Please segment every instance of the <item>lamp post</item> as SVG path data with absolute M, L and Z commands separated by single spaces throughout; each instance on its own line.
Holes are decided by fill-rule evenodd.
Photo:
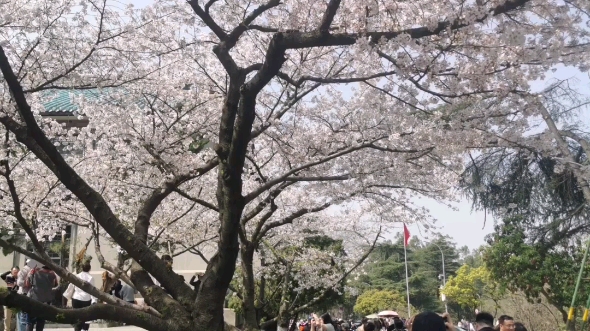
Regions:
M 437 244 L 433 242 L 431 243 L 436 246 L 439 250 L 441 253 L 442 264 L 443 288 L 446 286 L 446 281 L 445 264 L 444 253 L 441 247 Z M 448 308 L 446 300 L 446 297 L 444 301 L 443 300 L 445 307 L 445 312 L 449 313 L 448 312 Z

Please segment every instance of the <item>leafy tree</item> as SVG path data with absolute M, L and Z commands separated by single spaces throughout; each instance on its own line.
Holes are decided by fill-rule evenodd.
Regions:
M 412 239 L 407 251 L 409 282 L 411 303 L 420 310 L 429 310 L 440 311 L 442 307 L 439 290 L 442 283 L 442 249 L 445 259 L 445 270 L 447 278 L 453 274 L 459 266 L 457 262 L 458 256 L 454 244 L 446 237 L 440 237 L 429 243 L 423 243 L 417 239 Z M 398 293 L 405 293 L 406 291 L 403 239 L 399 237 L 393 242 L 380 243 L 371 256 L 370 261 L 365 268 L 366 274 L 360 275 L 358 281 L 351 283 L 362 290 L 375 289 L 392 291 Z
M 311 272 L 319 272 L 318 277 L 336 275 L 346 272 L 344 266 L 337 264 L 337 260 L 345 254 L 342 240 L 338 240 L 314 231 L 303 231 L 307 234 L 303 238 L 300 246 L 285 245 L 271 248 L 267 246 L 260 248 L 269 252 L 264 261 L 264 274 L 256 280 L 256 315 L 259 323 L 272 319 L 280 315 L 283 302 L 288 302 L 287 306 L 292 310 L 306 304 L 306 311 L 327 311 L 341 304 L 344 298 L 344 289 L 343 282 L 334 288 L 324 289 L 320 283 L 313 287 L 305 287 L 301 280 L 303 275 L 307 275 Z M 233 288 L 237 290 L 237 294 L 230 299 L 229 306 L 242 314 L 244 310 L 243 294 L 244 288 L 240 277 L 234 279 Z M 334 256 L 328 264 L 329 270 L 318 270 L 314 268 L 316 261 L 308 260 L 310 248 L 320 250 L 328 256 Z M 321 301 L 313 302 L 321 291 L 327 291 Z M 238 267 L 237 274 L 241 274 L 243 270 Z M 301 264 L 294 261 L 304 261 Z
M 407 303 L 404 295 L 402 295 L 398 292 L 390 290 L 368 290 L 360 295 L 357 299 L 354 308 L 354 312 L 362 316 L 378 313 L 384 310 L 393 310 L 398 312 L 402 317 L 407 310 Z
M 549 152 L 528 147 L 505 148 L 488 150 L 472 160 L 464 173 L 461 181 L 464 192 L 473 203 L 474 208 L 490 212 L 498 218 L 515 217 L 521 222 L 529 243 L 537 246 L 537 249 L 550 249 L 565 240 L 590 233 L 590 225 L 587 221 L 588 208 L 581 189 L 572 171 L 567 167 L 561 166 L 558 161 L 559 156 L 554 156 Z M 584 163 L 587 159 L 586 154 L 579 144 L 570 141 L 570 149 L 573 153 L 576 163 Z
M 494 279 L 509 290 L 514 292 L 519 291 L 524 293 L 529 300 L 537 301 L 539 297 L 543 297 L 561 313 L 564 323 L 567 319 L 567 309 L 571 303 L 576 277 L 580 267 L 584 247 L 580 241 L 562 241 L 559 246 L 551 249 L 544 250 L 528 243 L 523 224 L 518 218 L 506 218 L 502 223 L 497 225 L 495 232 L 489 237 L 490 247 L 485 250 L 484 257 L 485 264 Z M 588 293 L 586 286 L 582 286 L 578 298 L 578 304 L 582 306 Z M 590 271 L 590 267 L 587 267 L 586 274 Z
M 474 314 L 475 309 L 480 308 L 484 300 L 490 299 L 497 302 L 500 297 L 499 289 L 497 285 L 493 280 L 489 271 L 483 266 L 474 268 L 468 265 L 462 265 L 457 271 L 456 275 L 449 278 L 443 290 L 443 292 L 448 300 L 457 304 L 465 310 Z

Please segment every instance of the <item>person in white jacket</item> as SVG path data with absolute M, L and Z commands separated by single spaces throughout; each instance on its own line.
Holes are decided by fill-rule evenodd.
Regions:
M 72 308 L 84 308 L 89 306 L 97 302 L 97 299 L 79 288 L 74 286 L 73 284 L 70 284 L 67 292 L 71 292 L 72 290 L 70 287 L 73 287 L 73 291 L 71 298 Z M 93 277 L 89 273 L 91 268 L 89 263 L 82 265 L 82 272 L 76 275 L 80 279 L 89 283 L 94 287 L 94 281 Z M 89 324 L 84 322 L 80 322 L 75 325 L 74 328 L 75 331 L 79 331 L 83 330 L 88 331 L 89 329 Z
M 17 279 L 16 283 L 18 287 L 17 293 L 25 296 L 28 294 L 29 288 L 24 285 L 28 276 L 33 267 L 37 266 L 37 262 L 30 259 L 26 259 L 24 267 L 21 269 L 17 275 Z M 25 312 L 19 311 L 17 314 L 17 318 L 16 322 L 18 331 L 26 331 L 27 316 Z

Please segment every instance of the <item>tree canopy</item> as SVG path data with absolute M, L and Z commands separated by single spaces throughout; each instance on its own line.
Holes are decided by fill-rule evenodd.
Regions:
M 486 267 L 482 266 L 474 268 L 468 265 L 463 265 L 457 270 L 456 275 L 450 277 L 445 286 L 442 292 L 450 302 L 454 302 L 466 310 L 474 314 L 475 310 L 481 307 L 484 300 L 490 300 L 497 301 L 501 296 L 498 285 Z
M 557 246 L 549 250 L 540 250 L 534 245 L 529 244 L 520 220 L 516 218 L 508 218 L 496 226 L 496 232 L 489 237 L 490 247 L 484 252 L 484 261 L 493 278 L 510 291 L 524 293 L 530 301 L 536 301 L 543 297 L 561 313 L 564 323 L 567 318 L 567 311 L 571 301 L 577 274 L 580 268 L 584 245 L 579 241 L 568 242 L 563 241 Z M 577 304 L 583 305 L 588 293 L 586 286 L 582 285 Z M 590 267 L 586 267 L 586 276 L 590 270 Z
M 587 0 L 425 1 L 415 1 L 267 0 L 205 1 L 156 0 L 141 8 L 111 0 L 4 1 L 0 4 L 3 40 L 0 44 L 2 159 L 0 163 L 1 227 L 27 236 L 35 251 L 16 246 L 15 241 L 0 239 L 0 245 L 45 263 L 65 279 L 105 303 L 82 309 L 59 309 L 10 292 L 0 292 L 0 304 L 34 313 L 41 318 L 67 323 L 100 319 L 116 320 L 152 331 L 224 330 L 223 305 L 237 267 L 241 268 L 245 330 L 258 330 L 255 295 L 261 247 L 294 247 L 325 264 L 329 261 L 318 248 L 297 247 L 309 229 L 344 242 L 345 253 L 338 257 L 345 270 L 352 271 L 380 236 L 380 230 L 399 222 L 425 222 L 431 215 L 414 203 L 416 197 L 449 200 L 463 166 L 465 151 L 526 135 L 540 101 L 529 96 L 530 82 L 542 79 L 547 69 L 563 64 L 588 67 Z M 42 243 L 72 224 L 92 234 L 98 257 L 102 245 L 112 242 L 131 263 L 129 278 L 121 266 L 102 259 L 101 266 L 134 285 L 146 301 L 144 306 L 128 303 L 97 290 L 51 260 Z M 198 295 L 157 255 L 161 242 L 195 254 L 208 264 Z M 438 270 L 423 264 L 411 273 L 415 296 L 424 308 L 432 304 L 432 277 Z M 58 91 L 66 91 L 76 104 L 70 116 L 85 119 L 85 127 L 72 127 L 49 114 Z M 339 286 L 338 279 L 299 272 L 298 283 L 322 285 L 324 294 Z
M 439 237 L 431 242 L 424 243 L 417 239 L 412 239 L 407 250 L 409 280 L 411 304 L 419 310 L 427 310 L 440 311 L 442 307 L 439 290 L 442 284 L 442 249 L 445 259 L 445 272 L 447 277 L 454 274 L 458 268 L 458 255 L 454 243 L 445 237 Z M 395 241 L 378 244 L 369 258 L 369 261 L 363 270 L 363 274 L 359 275 L 357 280 L 350 281 L 349 285 L 359 288 L 361 292 L 372 289 L 390 291 L 396 293 L 406 293 L 405 271 L 403 241 L 401 237 Z

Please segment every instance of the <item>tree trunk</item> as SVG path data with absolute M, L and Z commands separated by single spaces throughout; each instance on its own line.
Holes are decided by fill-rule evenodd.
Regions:
M 259 329 L 256 306 L 255 307 L 256 286 L 253 269 L 253 264 L 254 250 L 252 245 L 243 243 L 241 253 L 242 276 L 243 286 L 243 294 L 242 303 L 244 322 L 244 330 L 250 331 Z
M 238 137 L 241 130 L 246 130 L 249 137 L 253 120 L 247 126 L 238 115 L 238 107 L 243 107 L 240 89 L 245 80 L 245 75 L 238 73 L 235 77 L 231 77 L 228 91 L 224 104 L 219 132 L 219 142 L 216 146 L 216 152 L 221 160 L 218 172 L 216 197 L 218 203 L 220 224 L 218 246 L 216 254 L 211 258 L 207 267 L 195 305 L 198 313 L 196 320 L 197 330 L 210 331 L 223 330 L 224 325 L 223 314 L 223 308 L 226 294 L 233 277 L 239 252 L 238 234 L 240 227 L 240 222 L 245 202 L 242 192 L 242 176 L 248 141 L 247 137 Z M 240 135 L 247 135 L 244 131 Z

